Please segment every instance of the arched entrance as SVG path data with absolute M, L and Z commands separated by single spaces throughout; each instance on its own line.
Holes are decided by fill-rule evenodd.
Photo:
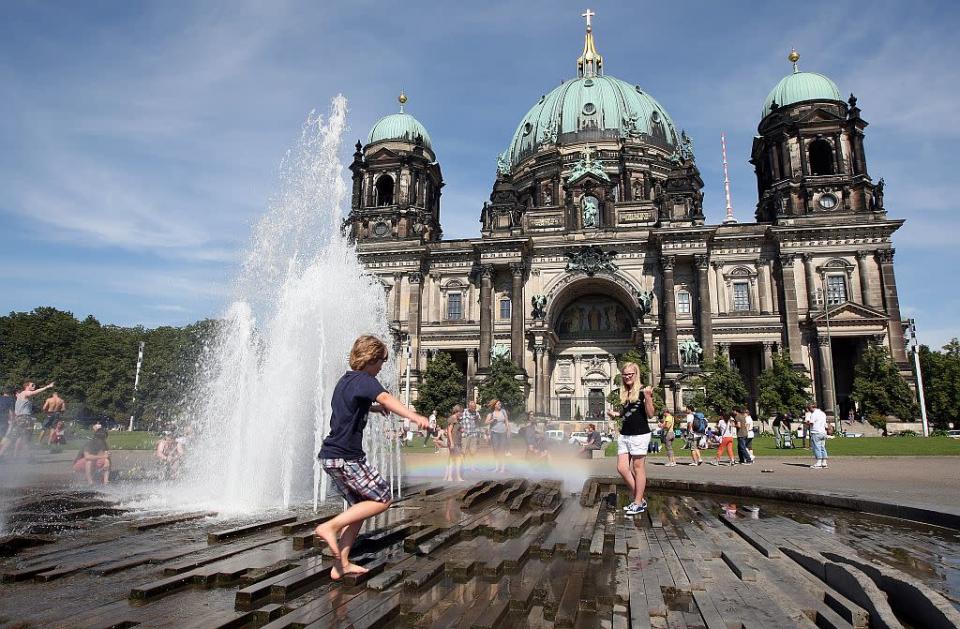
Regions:
M 546 406 L 549 414 L 562 422 L 564 431 L 582 430 L 589 421 L 603 427 L 606 422 L 606 398 L 614 387 L 614 378 L 617 373 L 616 357 L 634 348 L 634 333 L 636 322 L 636 306 L 633 294 L 618 282 L 604 278 L 584 277 L 563 283 L 555 292 L 547 314 L 553 334 L 552 368 L 547 379 Z

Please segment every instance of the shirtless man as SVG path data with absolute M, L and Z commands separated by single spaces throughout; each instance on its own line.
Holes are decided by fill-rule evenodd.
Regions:
M 65 401 L 54 391 L 48 399 L 43 403 L 42 410 L 46 417 L 41 434 L 39 436 L 38 441 L 42 442 L 48 431 L 52 432 L 57 423 L 62 419 L 62 416 L 66 409 Z
M 155 454 L 161 466 L 161 474 L 166 479 L 176 476 L 178 469 L 180 460 L 181 448 L 171 433 L 166 432 L 163 437 L 158 443 Z

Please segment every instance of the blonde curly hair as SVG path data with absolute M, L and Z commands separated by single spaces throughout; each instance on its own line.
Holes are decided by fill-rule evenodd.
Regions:
M 378 337 L 371 335 L 362 335 L 356 339 L 350 352 L 349 363 L 351 369 L 357 371 L 364 369 L 367 365 L 378 360 L 386 360 L 389 354 L 386 346 Z

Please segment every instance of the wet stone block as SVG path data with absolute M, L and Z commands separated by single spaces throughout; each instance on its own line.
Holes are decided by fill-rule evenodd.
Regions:
M 228 540 L 253 534 L 261 531 L 279 526 L 296 521 L 297 517 L 295 515 L 291 515 L 260 522 L 259 522 L 230 529 L 208 533 L 208 544 L 214 544 L 221 543 Z

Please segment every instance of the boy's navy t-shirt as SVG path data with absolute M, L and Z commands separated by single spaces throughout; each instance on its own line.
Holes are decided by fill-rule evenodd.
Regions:
M 362 446 L 362 434 L 366 424 L 366 419 L 369 409 L 379 394 L 386 391 L 377 379 L 364 371 L 351 371 L 344 374 L 335 387 L 331 401 L 332 412 L 329 435 L 324 439 L 318 458 L 325 459 L 334 459 L 357 460 L 365 457 Z

